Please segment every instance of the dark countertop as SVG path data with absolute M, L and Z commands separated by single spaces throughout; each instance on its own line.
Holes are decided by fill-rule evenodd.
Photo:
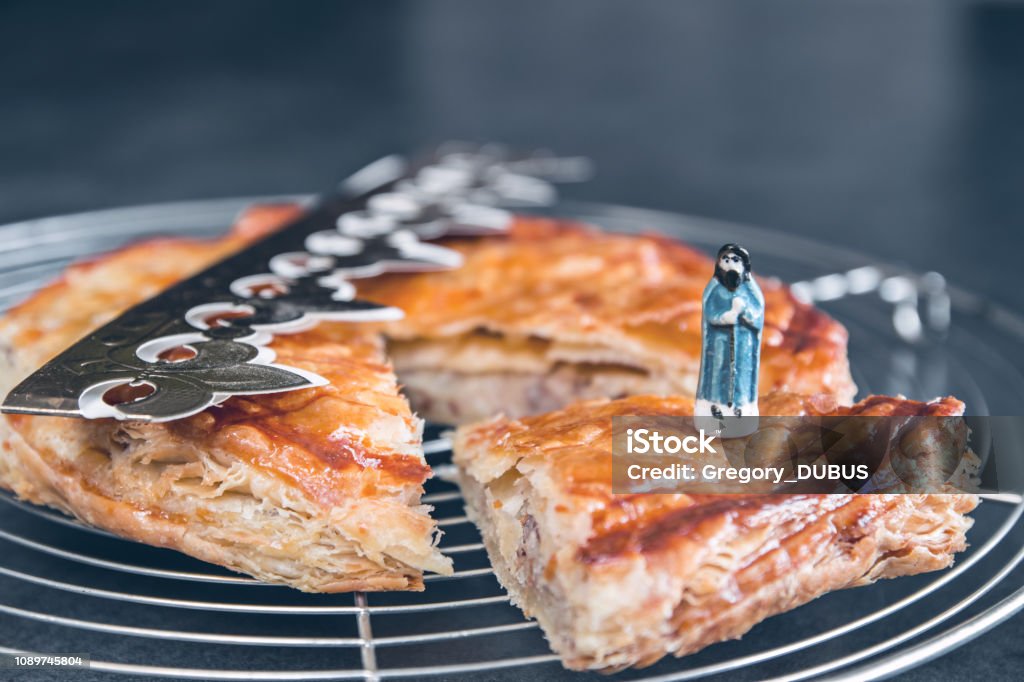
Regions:
M 1013 280 L 1024 244 L 1024 96 L 1024 5 L 1010 2 L 747 2 L 712 0 L 678 3 L 638 0 L 628 3 L 579 0 L 498 2 L 446 1 L 354 3 L 314 2 L 35 3 L 0 0 L 0 222 L 110 206 L 205 197 L 317 191 L 375 156 L 453 138 L 543 146 L 596 159 L 598 178 L 569 192 L 572 197 L 654 207 L 752 223 L 851 247 L 931 271 L 1021 312 L 1024 298 Z M 1006 678 L 1024 658 L 1024 615 L 962 649 L 903 676 L 908 680 Z

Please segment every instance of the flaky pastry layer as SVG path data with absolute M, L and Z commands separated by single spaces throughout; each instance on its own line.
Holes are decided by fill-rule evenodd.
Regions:
M 946 567 L 963 548 L 977 498 L 971 495 L 762 495 L 612 494 L 611 417 L 623 415 L 692 416 L 693 404 L 689 399 L 640 396 L 621 400 L 581 402 L 549 414 L 517 420 L 500 417 L 457 431 L 454 456 L 469 515 L 481 529 L 495 573 L 524 612 L 539 622 L 553 648 L 570 669 L 614 670 L 651 664 L 667 654 L 685 655 L 718 641 L 739 637 L 764 618 L 794 608 L 832 590 Z M 833 397 L 771 394 L 760 399 L 762 415 L 959 415 L 963 404 L 950 397 L 927 403 L 875 396 L 852 407 L 838 407 Z
M 190 418 L 162 424 L 18 416 L 0 419 L 0 482 L 26 500 L 54 506 L 119 535 L 170 548 L 264 579 L 312 591 L 422 589 L 423 570 L 451 573 L 451 561 L 437 550 L 438 529 L 420 500 L 429 469 L 422 454 L 421 423 L 400 394 L 378 333 L 354 325 L 322 324 L 313 331 L 278 337 L 272 345 L 279 362 L 318 373 L 331 383 L 321 388 L 232 400 Z M 129 307 L 247 243 L 245 220 L 230 237 L 214 241 L 165 240 L 134 245 L 98 260 L 70 267 L 64 277 L 12 311 L 0 322 L 0 371 L 5 390 L 82 335 Z

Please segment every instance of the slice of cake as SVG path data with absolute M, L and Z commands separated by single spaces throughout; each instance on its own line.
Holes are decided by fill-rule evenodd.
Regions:
M 280 363 L 315 372 L 330 381 L 327 386 L 280 394 L 233 399 L 190 418 L 161 424 L 11 415 L 0 418 L 0 483 L 23 499 L 57 508 L 121 536 L 182 552 L 256 577 L 310 591 L 423 590 L 423 571 L 452 572 L 451 561 L 437 550 L 438 529 L 420 499 L 429 471 L 421 447 L 422 424 L 400 394 L 379 335 L 358 325 L 323 324 L 310 332 L 278 337 L 272 345 Z M 96 260 L 71 267 L 59 281 L 43 289 L 0 321 L 0 376 L 4 391 L 77 339 L 133 305 L 246 244 L 244 221 L 239 232 L 219 241 L 161 240 L 135 245 Z
M 470 517 L 478 524 L 498 578 L 527 616 L 536 618 L 556 653 L 568 668 L 612 671 L 633 665 L 650 665 L 667 654 L 685 655 L 722 640 L 739 637 L 764 618 L 791 609 L 830 591 L 947 567 L 965 546 L 965 533 L 973 521 L 965 515 L 977 505 L 976 496 L 963 494 L 800 494 L 612 494 L 612 417 L 629 415 L 688 416 L 694 412 L 690 399 L 642 396 L 613 401 L 582 402 L 552 413 L 518 420 L 500 417 L 458 430 L 454 457 Z M 952 416 L 962 414 L 963 404 L 951 397 L 928 403 L 875 396 L 852 407 L 837 407 L 833 398 L 776 393 L 760 398 L 761 415 Z

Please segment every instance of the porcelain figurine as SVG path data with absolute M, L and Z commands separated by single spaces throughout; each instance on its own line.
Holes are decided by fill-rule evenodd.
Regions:
M 714 274 L 703 293 L 702 342 L 701 365 L 695 407 L 695 417 L 703 427 L 715 422 L 725 435 L 746 435 L 756 430 L 758 412 L 757 399 L 761 334 L 764 322 L 764 297 L 751 271 L 750 255 L 746 249 L 731 243 L 725 245 L 718 251 Z

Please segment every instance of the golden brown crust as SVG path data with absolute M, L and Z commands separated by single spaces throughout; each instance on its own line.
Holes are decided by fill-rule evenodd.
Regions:
M 827 591 L 945 567 L 964 546 L 969 512 L 978 502 L 972 495 L 762 495 L 612 494 L 612 416 L 637 415 L 690 416 L 693 411 L 692 399 L 639 396 L 618 400 L 579 403 L 550 414 L 516 420 L 498 418 L 457 431 L 454 457 L 471 517 L 481 526 L 496 572 L 517 603 L 537 619 L 567 666 L 577 669 L 611 669 L 652 663 L 667 653 L 683 655 L 720 640 L 737 637 L 764 618 L 806 602 Z M 954 416 L 962 414 L 963 404 L 952 397 L 926 403 L 876 396 L 850 407 L 837 407 L 833 397 L 772 394 L 760 399 L 763 415 L 907 415 Z M 629 622 L 629 630 L 605 624 Z
M 548 339 L 603 349 L 603 357 L 658 373 L 696 375 L 701 344 L 701 295 L 715 267 L 707 256 L 677 241 L 655 235 L 620 235 L 557 220 L 519 217 L 505 237 L 444 240 L 444 244 L 463 253 L 464 266 L 448 272 L 383 277 L 357 283 L 361 296 L 406 310 L 407 317 L 389 327 L 388 332 L 395 339 L 445 339 L 485 330 L 519 340 Z M 760 381 L 760 392 L 832 393 L 844 401 L 851 400 L 855 391 L 846 360 L 846 329 L 822 312 L 797 300 L 785 285 L 772 278 L 758 277 L 766 302 Z
M 422 589 L 422 570 L 450 572 L 452 564 L 435 548 L 436 525 L 419 505 L 423 482 L 430 476 L 420 445 L 421 424 L 401 396 L 378 334 L 355 325 L 323 324 L 311 331 L 277 338 L 272 345 L 280 362 L 316 372 L 330 381 L 327 386 L 282 394 L 234 399 L 191 418 L 163 424 L 11 416 L 4 419 L 5 443 L 0 482 L 30 500 L 57 506 L 122 535 L 183 551 L 257 576 L 311 590 Z M 62 278 L 10 312 L 0 324 L 6 388 L 67 345 L 126 308 L 237 249 L 261 231 L 244 220 L 233 234 L 218 240 L 160 240 L 129 246 L 106 257 L 71 267 Z M 260 544 L 267 561 L 250 556 Z M 268 530 L 261 544 L 259 525 Z

